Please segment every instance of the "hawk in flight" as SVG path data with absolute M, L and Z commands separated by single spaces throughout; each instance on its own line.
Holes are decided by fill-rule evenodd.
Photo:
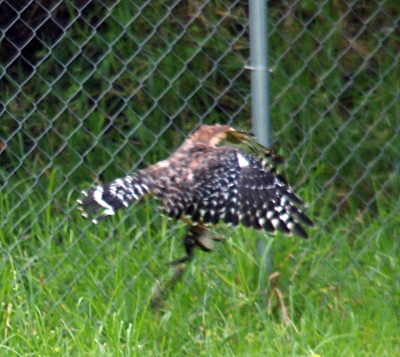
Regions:
M 278 230 L 288 235 L 294 234 L 304 238 L 309 237 L 303 226 L 314 227 L 313 223 L 302 210 L 306 205 L 291 189 L 285 180 L 273 167 L 284 160 L 256 142 L 249 133 L 235 129 L 226 125 L 217 125 L 209 126 L 203 125 L 187 139 L 170 157 L 151 166 L 127 176 L 90 189 L 82 193 L 81 208 L 84 217 L 94 213 L 94 222 L 115 214 L 116 210 L 128 207 L 131 201 L 139 200 L 147 194 L 156 198 L 165 214 L 176 219 L 182 219 L 191 226 L 184 240 L 186 255 L 172 263 L 179 263 L 190 259 L 196 246 L 207 251 L 212 249 L 212 240 L 219 240 L 206 227 L 222 221 L 229 225 L 252 227 L 273 234 Z

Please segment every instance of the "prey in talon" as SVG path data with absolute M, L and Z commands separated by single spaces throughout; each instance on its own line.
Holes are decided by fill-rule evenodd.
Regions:
M 283 163 L 283 158 L 260 144 L 247 132 L 238 130 L 226 125 L 202 125 L 168 158 L 144 169 L 102 185 L 98 185 L 83 192 L 79 203 L 84 217 L 92 216 L 95 223 L 113 214 L 120 209 L 127 209 L 130 203 L 139 200 L 145 196 L 150 196 L 157 200 L 165 214 L 174 219 L 182 219 L 189 224 L 189 229 L 183 240 L 185 255 L 170 264 L 178 264 L 186 262 L 191 259 L 196 248 L 206 251 L 210 251 L 217 236 L 210 231 L 208 227 L 223 222 L 228 225 L 251 227 L 273 235 L 278 231 L 288 235 L 296 235 L 304 239 L 308 238 L 307 227 L 313 228 L 314 224 L 305 212 L 306 204 L 291 188 L 282 175 L 277 171 L 276 165 Z

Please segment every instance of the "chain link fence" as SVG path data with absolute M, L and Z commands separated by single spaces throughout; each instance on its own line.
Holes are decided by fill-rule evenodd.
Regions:
M 105 1 L 5 0 L 0 5 L 1 46 L 0 169 L 2 271 L 12 264 L 13 284 L 28 285 L 33 297 L 39 297 L 45 290 L 49 309 L 59 309 L 70 300 L 79 301 L 83 294 L 93 300 L 111 297 L 117 288 L 112 283 L 119 278 L 127 300 L 141 298 L 142 283 L 154 288 L 165 271 L 165 262 L 180 252 L 181 225 L 163 219 L 154 202 L 142 203 L 97 226 L 82 219 L 76 209 L 79 192 L 95 182 L 106 181 L 144 167 L 166 157 L 200 124 L 226 123 L 241 129 L 251 128 L 249 56 L 248 29 L 248 2 L 239 0 L 159 1 Z M 275 149 L 286 157 L 289 181 L 310 204 L 310 215 L 316 218 L 318 229 L 311 234 L 313 242 L 331 240 L 330 248 L 309 264 L 319 263 L 309 273 L 309 284 L 321 286 L 334 285 L 353 270 L 366 272 L 362 262 L 365 256 L 381 254 L 375 244 L 385 227 L 390 227 L 389 248 L 380 257 L 394 286 L 400 284 L 400 275 L 390 257 L 399 253 L 399 112 L 400 6 L 390 1 L 277 1 L 269 1 L 269 38 L 272 141 Z M 225 281 L 223 273 L 235 270 L 235 253 L 220 246 L 216 253 L 202 256 L 185 276 L 183 289 L 204 301 L 217 300 Z M 245 230 L 234 231 L 221 227 L 223 234 L 239 241 Z M 327 258 L 334 254 L 340 257 L 342 270 Z M 240 251 L 240 243 L 254 251 L 254 242 L 231 243 Z M 290 240 L 285 247 L 295 244 L 309 253 L 312 249 Z M 317 275 L 322 265 L 333 277 Z M 207 272 L 217 270 L 221 273 L 207 278 Z M 208 291 L 204 293 L 201 280 L 206 280 Z

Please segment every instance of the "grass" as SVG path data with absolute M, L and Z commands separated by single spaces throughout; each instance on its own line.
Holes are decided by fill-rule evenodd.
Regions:
M 236 231 L 225 227 L 219 227 L 220 233 L 231 238 L 225 243 L 219 244 L 214 254 L 198 253 L 194 261 L 188 265 L 182 281 L 169 294 L 164 304 L 156 311 L 151 306 L 151 297 L 159 281 L 167 281 L 173 270 L 164 263 L 182 253 L 179 237 L 183 232 L 180 226 L 169 227 L 164 219 L 152 214 L 155 210 L 150 207 L 127 218 L 121 215 L 122 225 L 117 219 L 86 229 L 87 223 L 74 211 L 69 219 L 47 219 L 45 210 L 37 216 L 32 209 L 24 219 L 34 222 L 28 231 L 15 231 L 21 222 L 16 215 L 11 215 L 8 224 L 2 230 L 1 242 L 2 250 L 0 299 L 3 309 L 0 330 L 3 340 L 0 346 L 1 355 L 18 356 L 36 355 L 45 356 L 68 355 L 103 356 L 171 355 L 272 356 L 393 356 L 399 353 L 399 336 L 393 332 L 399 329 L 399 245 L 391 238 L 398 230 L 400 221 L 389 212 L 381 212 L 379 217 L 358 224 L 353 231 L 358 235 L 352 240 L 349 236 L 350 222 L 339 224 L 327 231 L 319 231 L 308 241 L 278 236 L 271 241 L 275 262 L 275 273 L 269 280 L 267 291 L 260 281 L 255 242 L 258 233 L 241 228 Z M 141 231 L 137 221 L 141 214 L 147 216 L 147 230 Z M 14 206 L 6 194 L 2 201 L 2 208 Z M 40 209 L 45 202 L 38 201 L 35 208 Z M 317 216 L 322 221 L 329 217 Z
M 191 2 L 152 2 L 139 9 L 122 0 L 115 6 L 89 4 L 56 42 L 45 40 L 48 46 L 28 55 L 35 60 L 34 71 L 6 62 L 0 97 L 0 253 L 0 354 L 6 356 L 215 356 L 396 356 L 400 353 L 399 320 L 400 305 L 399 244 L 399 102 L 398 57 L 400 40 L 393 29 L 399 6 L 393 2 L 382 3 L 378 13 L 374 4 L 360 3 L 349 11 L 344 2 L 272 2 L 270 7 L 271 113 L 274 148 L 288 158 L 287 177 L 300 188 L 299 195 L 311 203 L 310 214 L 318 224 L 309 241 L 279 236 L 268 241 L 274 253 L 274 273 L 267 278 L 261 273 L 256 248 L 257 238 L 269 239 L 251 230 L 220 227 L 216 230 L 229 239 L 210 254 L 199 252 L 158 311 L 152 308 L 151 299 L 159 284 L 165 284 L 174 272 L 165 262 L 181 256 L 183 228 L 163 219 L 151 201 L 132 208 L 128 217 L 123 213 L 96 226 L 81 218 L 75 204 L 80 192 L 94 181 L 107 180 L 165 158 L 198 123 L 232 123 L 241 130 L 250 128 L 250 72 L 244 69 L 248 56 L 247 3 L 210 1 L 204 6 Z

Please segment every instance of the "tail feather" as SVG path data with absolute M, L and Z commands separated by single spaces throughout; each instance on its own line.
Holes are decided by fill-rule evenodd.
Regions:
M 96 223 L 100 220 L 115 214 L 116 210 L 128 207 L 129 203 L 134 200 L 138 200 L 151 190 L 149 188 L 137 175 L 117 179 L 109 183 L 92 188 L 82 192 L 82 199 L 77 201 L 81 206 L 80 208 L 84 217 L 88 217 L 89 214 L 94 214 L 98 216 L 92 221 Z

